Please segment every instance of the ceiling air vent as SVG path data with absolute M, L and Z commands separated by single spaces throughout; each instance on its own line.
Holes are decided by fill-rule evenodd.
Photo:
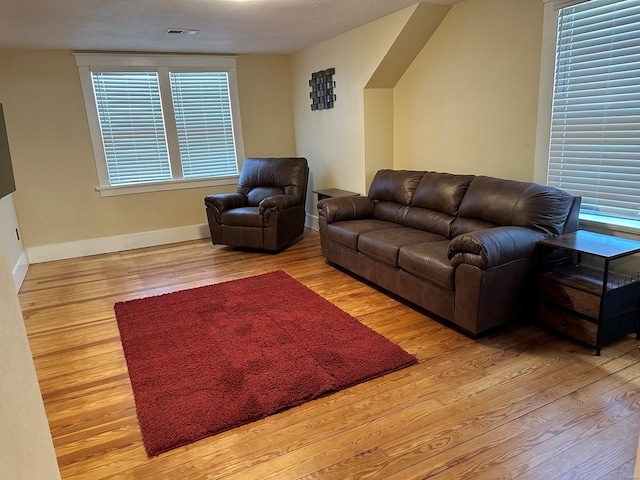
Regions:
M 186 29 L 174 28 L 169 28 L 164 32 L 168 34 L 179 35 L 194 35 L 200 32 L 199 31 L 199 30 Z

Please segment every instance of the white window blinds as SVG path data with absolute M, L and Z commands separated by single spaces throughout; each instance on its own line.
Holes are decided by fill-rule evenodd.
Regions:
M 115 54 L 74 52 L 79 72 L 99 184 L 96 188 L 102 196 L 108 196 L 223 185 L 237 184 L 238 161 L 244 157 L 244 153 L 236 71 L 236 58 L 232 56 L 155 54 Z
M 170 72 L 172 96 L 184 179 L 211 177 L 237 174 L 236 154 L 229 93 L 228 76 L 226 72 Z
M 92 76 L 96 103 L 109 179 L 111 185 L 164 181 L 172 178 L 169 162 L 157 72 L 131 72 L 99 73 L 93 72 Z
M 556 69 L 553 104 L 548 175 L 548 184 L 583 197 L 581 218 L 615 223 L 618 219 L 638 227 L 640 218 L 640 0 L 593 0 L 563 8 L 559 12 Z

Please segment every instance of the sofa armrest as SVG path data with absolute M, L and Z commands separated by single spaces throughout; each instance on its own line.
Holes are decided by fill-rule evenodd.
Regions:
M 298 197 L 291 195 L 274 195 L 276 196 L 265 197 L 259 204 L 259 213 L 262 215 L 269 215 L 273 211 L 280 211 L 295 206 L 300 205 L 300 200 Z
M 372 218 L 374 210 L 374 201 L 370 198 L 366 196 L 346 196 L 344 197 L 336 197 L 324 199 L 318 202 L 318 214 L 325 219 L 328 224 L 339 221 Z
M 514 260 L 531 257 L 534 253 L 538 242 L 547 236 L 544 234 L 524 227 L 506 226 L 474 231 L 460 235 L 451 240 L 448 249 L 448 257 L 451 263 L 455 267 L 463 263 L 469 264 L 482 269 L 486 269 L 505 264 Z
M 221 194 L 211 195 L 205 197 L 204 202 L 206 207 L 215 209 L 219 213 L 234 208 L 245 206 L 248 202 L 247 197 L 239 193 L 225 193 Z

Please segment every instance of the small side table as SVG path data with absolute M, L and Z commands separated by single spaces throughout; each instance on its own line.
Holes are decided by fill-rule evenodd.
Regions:
M 318 197 L 318 201 L 328 198 L 336 197 L 349 196 L 360 196 L 359 193 L 333 188 L 328 188 L 330 189 L 314 190 L 313 189 L 313 193 L 316 193 Z
M 601 345 L 634 332 L 639 334 L 640 274 L 636 269 L 640 247 L 640 242 L 587 231 L 579 231 L 543 240 L 538 243 L 542 248 L 542 267 L 539 277 L 539 289 L 538 322 L 595 347 L 596 355 L 600 355 Z

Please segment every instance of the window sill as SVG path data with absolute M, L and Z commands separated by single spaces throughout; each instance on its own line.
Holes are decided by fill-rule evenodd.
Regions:
M 110 186 L 99 186 L 95 189 L 100 192 L 101 197 L 106 197 L 162 191 L 185 189 L 197 188 L 213 186 L 230 185 L 237 185 L 239 175 L 233 175 L 231 176 L 192 180 L 175 180 L 171 181 L 150 183 L 130 185 Z
M 581 214 L 579 223 L 581 228 L 598 231 L 604 233 L 619 232 L 625 234 L 625 236 L 640 240 L 640 221 L 626 220 L 611 218 L 607 218 L 599 216 L 585 214 Z

